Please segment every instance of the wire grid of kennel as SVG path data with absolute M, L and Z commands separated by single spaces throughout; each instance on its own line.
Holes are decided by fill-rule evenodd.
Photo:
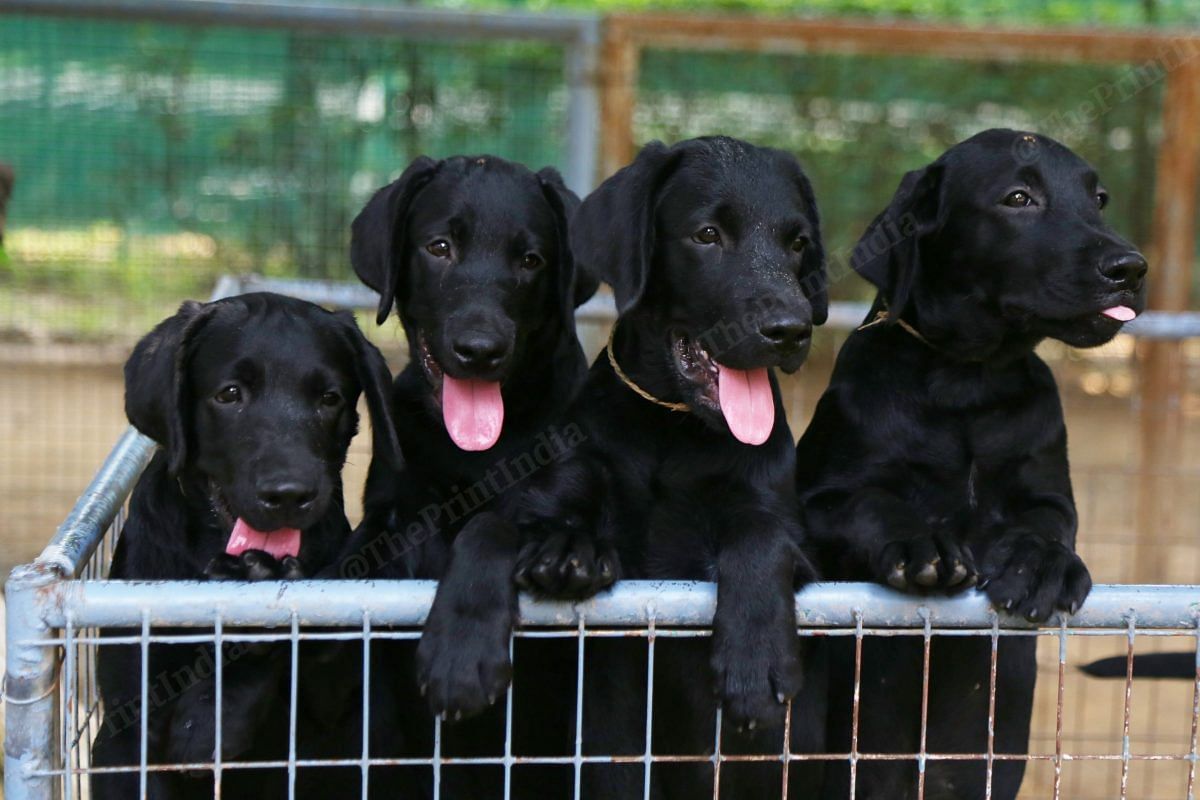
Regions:
M 87 797 L 89 743 L 102 722 L 94 680 L 96 627 L 130 626 L 141 631 L 128 639 L 141 647 L 145 672 L 150 642 L 282 641 L 291 644 L 294 682 L 299 642 L 325 638 L 362 641 L 366 647 L 381 639 L 416 636 L 435 591 L 430 582 L 159 583 L 110 582 L 99 580 L 120 523 L 124 500 L 153 450 L 152 442 L 131 431 L 121 441 L 40 559 L 14 573 L 9 583 L 6 786 L 8 800 Z M 1059 650 L 1059 736 L 1056 751 L 1026 757 L 1053 766 L 1055 798 L 1061 797 L 1061 775 L 1071 762 L 1105 761 L 1120 764 L 1120 797 L 1127 798 L 1131 767 L 1140 762 L 1175 762 L 1186 768 L 1186 785 L 1176 797 L 1195 797 L 1200 683 L 1192 685 L 1193 703 L 1178 712 L 1190 719 L 1191 744 L 1185 752 L 1137 752 L 1130 745 L 1129 733 L 1135 707 L 1132 680 L 1125 681 L 1122 721 L 1126 744 L 1120 753 L 1069 752 L 1061 738 L 1068 638 L 1086 636 L 1120 636 L 1132 656 L 1138 637 L 1183 636 L 1192 641 L 1200 660 L 1200 587 L 1100 586 L 1077 615 L 1037 630 L 1020 621 L 998 617 L 981 596 L 919 600 L 871 586 L 826 584 L 812 587 L 796 597 L 802 636 L 854 636 L 858 650 L 867 636 L 917 636 L 923 639 L 928 692 L 928 654 L 934 637 L 983 636 L 992 642 L 991 703 L 995 704 L 995 651 L 1002 636 L 1036 636 L 1056 639 Z M 586 642 L 598 637 L 639 636 L 647 642 L 649 673 L 653 675 L 656 641 L 706 635 L 716 601 L 712 585 L 628 582 L 606 595 L 578 605 L 522 602 L 523 635 L 575 638 L 578 655 L 576 714 L 580 722 Z M 560 764 L 574 770 L 576 793 L 585 763 L 710 763 L 717 780 L 722 766 L 751 760 L 781 763 L 781 798 L 791 763 L 817 758 L 850 760 L 852 772 L 865 760 L 907 758 L 921 765 L 969 756 L 925 750 L 903 755 L 857 752 L 815 755 L 783 751 L 771 757 L 722 754 L 720 736 L 714 736 L 712 753 L 666 757 L 647 750 L 636 756 L 585 755 L 578 735 L 573 756 L 540 759 L 514 755 L 509 738 L 503 757 L 470 760 L 442 758 L 437 748 L 429 759 L 386 759 L 369 757 L 365 726 L 362 757 L 327 762 L 296 759 L 294 740 L 287 760 L 254 764 L 296 772 L 297 767 L 353 766 L 367 776 L 371 767 L 402 763 L 427 764 L 433 773 L 434 797 L 438 796 L 440 768 L 456 764 L 493 764 L 503 768 L 507 787 L 513 768 L 525 764 Z M 142 763 L 133 766 L 144 784 L 149 772 L 185 767 L 145 763 L 146 729 L 142 726 Z M 210 769 L 217 776 L 252 765 L 215 762 L 186 765 L 187 769 Z M 156 626 L 213 627 L 213 632 L 165 636 L 154 632 Z M 970 756 L 988 764 L 1022 757 L 989 750 Z M 655 721 L 652 689 L 646 705 L 647 742 Z M 268 633 L 243 634 L 233 629 L 248 625 L 273 628 Z M 221 704 L 221 662 L 215 661 L 218 709 Z M 345 628 L 336 633 L 305 631 L 310 626 Z M 142 685 L 142 702 L 147 704 L 151 687 Z M 434 720 L 436 741 L 440 742 L 441 722 Z M 364 659 L 364 686 L 372 680 Z M 414 629 L 388 633 L 388 625 Z M 294 688 L 289 713 L 296 714 Z M 511 692 L 507 700 L 511 733 Z
M 584 193 L 594 185 L 597 169 L 599 123 L 599 52 L 601 44 L 601 24 L 599 16 L 579 13 L 469 12 L 410 6 L 377 7 L 243 2 L 209 2 L 205 0 L 122 0 L 100 4 L 79 0 L 10 0 L 0 9 L 3 13 L 86 20 L 140 22 L 189 26 L 226 27 L 411 39 L 425 43 L 432 41 L 517 41 L 540 42 L 562 46 L 563 78 L 567 96 L 564 168 L 565 181 L 577 192 Z
M 648 674 L 653 677 L 656 643 L 708 635 L 716 592 L 707 584 L 627 582 L 604 596 L 579 604 L 522 603 L 519 637 L 573 639 L 577 650 L 574 751 L 558 757 L 532 757 L 513 752 L 511 691 L 507 696 L 505 752 L 494 757 L 466 759 L 441 755 L 441 720 L 433 720 L 435 749 L 427 758 L 391 759 L 371 756 L 366 724 L 359 758 L 322 761 L 296 757 L 294 733 L 288 759 L 277 762 L 191 764 L 220 776 L 234 769 L 285 768 L 292 781 L 298 768 L 347 765 L 362 771 L 364 797 L 372 767 L 414 763 L 431 769 L 436 797 L 443 767 L 470 764 L 500 767 L 507 795 L 514 769 L 533 763 L 571 769 L 577 797 L 584 765 L 610 763 L 641 765 L 648 797 L 651 766 L 683 762 L 711 764 L 715 797 L 719 797 L 721 767 L 751 760 L 781 764 L 781 797 L 785 795 L 790 765 L 811 760 L 848 760 L 854 775 L 863 761 L 909 759 L 918 766 L 921 796 L 926 765 L 939 761 L 973 758 L 986 763 L 989 778 L 996 763 L 1020 757 L 1049 771 L 1045 797 L 1089 797 L 1068 788 L 1069 771 L 1076 765 L 1113 768 L 1112 783 L 1099 797 L 1144 797 L 1131 789 L 1136 772 L 1145 765 L 1177 767 L 1173 793 L 1153 796 L 1195 798 L 1200 722 L 1200 677 L 1186 685 L 1191 700 L 1168 709 L 1187 733 L 1174 750 L 1136 736 L 1137 699 L 1147 696 L 1145 686 L 1127 674 L 1116 710 L 1120 750 L 1077 749 L 1063 732 L 1072 710 L 1068 690 L 1068 650 L 1074 641 L 1101 638 L 1119 642 L 1130 657 L 1139 641 L 1186 642 L 1200 663 L 1200 586 L 1098 586 L 1079 614 L 1037 628 L 992 612 L 982 596 L 916 599 L 864 584 L 828 584 L 811 587 L 796 597 L 801 636 L 853 637 L 858 653 L 867 636 L 917 636 L 924 644 L 923 714 L 930 684 L 929 652 L 937 637 L 982 636 L 992 643 L 993 667 L 986 679 L 993 713 L 996 700 L 995 652 L 1002 637 L 1031 636 L 1056 647 L 1052 749 L 1033 747 L 1027 756 L 988 751 L 974 754 L 931 752 L 923 746 L 915 753 L 797 753 L 781 747 L 778 754 L 750 756 L 722 752 L 719 715 L 710 751 L 689 756 L 653 753 L 654 693 L 647 691 L 645 750 L 638 755 L 586 754 L 581 732 L 585 654 L 590 640 L 630 636 L 646 641 Z M 265 640 L 289 643 L 293 657 L 289 718 L 295 720 L 297 652 L 301 642 L 333 639 L 372 642 L 417 637 L 436 588 L 430 582 L 310 581 L 256 584 L 107 582 L 103 578 L 123 521 L 126 498 L 155 448 L 151 441 L 131 430 L 125 434 L 38 560 L 15 571 L 8 584 L 5 785 L 8 800 L 87 797 L 91 742 L 103 720 L 94 676 L 99 627 L 131 627 L 140 631 L 125 640 L 140 645 L 145 676 L 150 642 L 228 643 Z M 374 295 L 350 284 L 224 278 L 214 296 L 258 290 L 280 291 L 332 306 L 372 307 Z M 1200 316 L 1147 314 L 1133 329 L 1141 336 L 1200 336 Z M 146 763 L 146 728 L 142 727 L 142 763 L 130 766 L 143 785 L 151 773 L 183 766 Z M 611 303 L 599 298 L 580 310 L 582 320 L 611 320 Z M 849 323 L 862 318 L 863 307 L 838 303 L 833 319 Z M 197 633 L 165 635 L 154 630 L 162 625 L 197 629 Z M 222 658 L 213 662 L 220 709 Z M 239 633 L 242 626 L 263 626 L 267 633 Z M 150 679 L 142 684 L 142 705 L 150 700 Z M 369 659 L 363 659 L 363 685 L 370 684 Z

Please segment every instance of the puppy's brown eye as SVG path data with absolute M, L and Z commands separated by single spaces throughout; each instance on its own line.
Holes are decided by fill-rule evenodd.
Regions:
M 1033 198 L 1025 191 L 1018 190 L 1012 192 L 1005 197 L 1003 201 L 1004 205 L 1011 207 L 1026 207 L 1034 204 Z
M 1108 205 L 1109 195 L 1105 192 L 1099 192 L 1095 198 L 1097 207 L 1102 210 Z
M 521 265 L 522 267 L 529 270 L 534 270 L 542 267 L 545 263 L 544 259 L 537 254 L 532 252 L 527 254 L 522 258 Z
M 335 407 L 341 403 L 341 396 L 336 392 L 332 391 L 328 391 L 323 393 L 320 399 L 321 405 L 325 407 Z
M 240 387 L 233 385 L 228 385 L 219 390 L 215 397 L 216 402 L 223 404 L 231 404 L 240 402 L 242 398 L 242 393 Z
M 451 246 L 449 242 L 443 239 L 438 239 L 428 244 L 426 247 L 427 252 L 437 258 L 449 258 L 451 254 Z
M 801 253 L 805 250 L 808 244 L 808 240 L 805 236 L 800 236 L 793 241 L 791 248 L 794 252 Z
M 695 232 L 692 236 L 693 241 L 706 245 L 718 243 L 721 238 L 719 231 L 714 226 L 705 226 Z

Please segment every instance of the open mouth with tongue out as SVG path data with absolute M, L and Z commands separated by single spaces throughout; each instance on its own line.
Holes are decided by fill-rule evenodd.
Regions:
M 1101 313 L 1102 315 L 1123 323 L 1131 321 L 1137 316 L 1137 312 L 1128 306 L 1120 305 L 1105 309 Z
M 262 550 L 277 559 L 282 559 L 288 556 L 298 557 L 301 544 L 301 530 L 294 528 L 281 528 L 271 531 L 259 531 L 250 526 L 245 520 L 239 517 L 235 522 L 225 550 L 227 554 L 237 556 L 248 550 Z
M 248 550 L 257 550 L 265 552 L 277 559 L 299 556 L 302 542 L 302 532 L 300 528 L 282 526 L 266 530 L 260 530 L 242 516 L 235 514 L 225 496 L 215 484 L 209 483 L 210 501 L 220 523 L 227 526 L 231 525 L 232 529 L 226 543 L 225 552 L 233 556 L 239 556 Z
M 770 383 L 769 368 L 736 369 L 719 363 L 695 340 L 683 334 L 675 336 L 673 348 L 676 365 L 682 377 L 696 388 L 696 399 L 700 406 L 721 416 L 735 438 L 744 444 L 759 445 L 767 441 L 773 429 L 775 418 L 774 399 Z
M 500 382 L 471 378 L 456 378 L 446 373 L 433 355 L 427 342 L 422 335 L 418 342 L 418 352 L 422 367 L 431 384 L 441 409 L 446 430 L 454 444 L 464 451 L 486 451 L 496 444 L 502 431 L 504 418 L 504 407 Z

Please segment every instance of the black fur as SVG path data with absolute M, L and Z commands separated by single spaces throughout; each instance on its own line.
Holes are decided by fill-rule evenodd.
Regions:
M 515 575 L 521 585 L 545 596 L 585 597 L 609 585 L 621 569 L 627 577 L 718 581 L 718 600 L 713 641 L 658 642 L 654 752 L 699 754 L 711 751 L 718 702 L 725 706 L 727 751 L 779 752 L 785 700 L 801 691 L 803 673 L 792 592 L 814 576 L 802 552 L 793 491 L 793 445 L 773 374 L 770 378 L 776 416 L 768 439 L 758 447 L 739 443 L 725 423 L 706 364 L 711 356 L 730 367 L 797 369 L 806 357 L 811 326 L 826 317 L 819 219 L 809 183 L 792 156 L 718 136 L 674 145 L 652 144 L 584 202 L 571 231 L 575 257 L 613 284 L 620 313 L 613 349 L 620 365 L 644 389 L 665 401 L 688 404 L 686 413 L 664 409 L 637 395 L 621 381 L 602 353 L 569 416 L 568 430 L 581 440 L 569 458 L 533 477 L 515 517 L 524 544 Z M 590 642 L 583 745 L 589 753 L 635 754 L 644 752 L 645 642 Z M 585 796 L 600 800 L 643 796 L 640 766 L 585 768 Z M 654 769 L 654 798 L 712 796 L 712 769 L 688 765 Z M 722 797 L 763 797 L 780 786 L 779 768 L 725 766 Z M 822 729 L 819 689 L 798 698 L 794 741 L 800 749 L 816 749 Z M 511 602 L 494 602 L 487 620 L 510 625 Z M 814 783 L 811 772 L 793 766 L 794 796 Z
M 410 346 L 411 360 L 393 384 L 392 403 L 408 467 L 400 472 L 381 461 L 372 462 L 365 495 L 365 517 L 342 569 L 343 575 L 440 578 L 444 587 L 461 587 L 466 605 L 511 593 L 511 568 L 491 570 L 486 552 L 516 548 L 502 513 L 518 485 L 545 459 L 562 457 L 561 417 L 586 375 L 586 361 L 575 333 L 574 308 L 595 292 L 597 281 L 574 267 L 567 228 L 579 202 L 552 168 L 535 172 L 493 156 L 417 159 L 397 181 L 377 192 L 353 224 L 352 261 L 359 278 L 380 292 L 379 322 L 396 306 Z M 412 646 L 401 644 L 374 647 L 376 673 L 396 676 L 372 698 L 375 755 L 430 754 L 433 711 L 452 720 L 481 714 L 508 684 L 511 669 L 506 645 L 511 622 L 476 629 L 454 617 L 461 608 L 445 603 L 442 590 L 426 626 L 414 675 Z M 464 450 L 453 441 L 443 419 L 442 396 L 445 375 L 500 383 L 505 419 L 498 441 L 486 450 Z M 493 709 L 479 718 L 446 727 L 443 754 L 471 756 L 503 754 L 503 709 Z M 566 742 L 568 712 L 537 700 L 527 712 L 521 692 L 515 746 L 546 753 L 547 742 Z M 524 642 L 517 652 L 535 686 L 532 697 L 569 696 L 572 654 L 563 649 L 564 666 L 553 660 L 553 648 Z M 503 782 L 499 767 L 443 769 L 443 798 L 499 796 Z M 390 797 L 415 783 L 428 792 L 429 770 L 374 770 L 371 781 L 377 796 Z M 527 780 L 533 796 L 552 796 L 547 775 L 569 776 L 569 770 L 515 769 L 516 796 Z M 469 523 L 475 532 L 455 541 Z M 425 699 L 416 697 L 418 684 L 424 685 Z
M 358 423 L 355 402 L 364 393 L 371 413 L 375 456 L 398 464 L 399 452 L 385 397 L 390 375 L 381 354 L 365 340 L 349 314 L 331 313 L 305 302 L 269 294 L 252 294 L 206 304 L 188 303 L 142 339 L 126 365 L 126 410 L 131 423 L 162 446 L 132 492 L 129 515 L 114 555 L 110 578 L 124 580 L 266 580 L 305 577 L 331 563 L 350 535 L 343 506 L 340 472 Z M 155 644 L 150 648 L 147 763 L 210 762 L 214 747 L 214 654 L 211 646 Z M 225 761 L 276 759 L 287 756 L 289 647 L 245 643 L 228 646 L 224 653 L 222 750 Z M 140 648 L 132 645 L 101 646 L 97 671 L 106 718 L 94 744 L 94 765 L 136 767 L 140 759 Z M 298 755 L 328 754 L 325 738 L 340 702 L 331 682 L 316 673 L 320 659 L 308 646 L 301 652 Z M 294 526 L 303 532 L 299 557 L 279 560 L 251 549 L 236 557 L 224 553 L 236 517 L 263 531 Z M 234 797 L 286 797 L 283 770 L 232 770 L 224 773 L 224 793 Z M 212 797 L 212 771 L 198 769 L 194 775 L 171 772 L 149 773 L 150 798 Z M 343 788 L 357 779 L 357 770 L 301 771 L 300 796 L 329 797 L 328 780 Z M 92 777 L 93 797 L 120 800 L 138 795 L 137 772 Z M 128 635 L 138 631 L 113 629 L 109 634 Z
M 888 320 L 853 333 L 839 353 L 834 375 L 797 450 L 797 484 L 808 530 L 821 549 L 821 570 L 830 579 L 878 581 L 908 591 L 959 591 L 976 584 L 1000 608 L 1036 621 L 1079 608 L 1092 586 L 1087 569 L 1074 552 L 1077 521 L 1068 468 L 1066 434 L 1057 389 L 1049 369 L 1034 353 L 1035 344 L 1048 336 L 1079 347 L 1108 342 L 1122 326 L 1100 312 L 1118 305 L 1143 310 L 1145 261 L 1105 224 L 1101 211 L 1103 190 L 1093 169 L 1062 145 L 1042 136 L 994 129 L 957 145 L 932 164 L 905 176 L 887 209 L 869 226 L 854 253 L 853 266 L 880 290 L 869 321 L 886 308 Z M 921 643 L 917 640 L 868 639 L 863 652 L 859 752 L 917 752 L 920 725 Z M 934 638 L 927 750 L 931 752 L 986 753 L 990 640 Z M 1036 665 L 1033 638 L 1004 638 L 1000 644 L 995 749 L 1001 753 L 1026 753 Z M 857 797 L 899 800 L 917 797 L 917 768 L 914 762 L 864 762 L 858 764 Z M 924 796 L 932 799 L 984 796 L 984 761 L 929 763 Z M 849 646 L 834 648 L 829 747 L 842 753 L 849 749 L 853 655 Z M 1023 775 L 1023 761 L 997 763 L 992 798 L 1014 798 Z M 848 797 L 848 766 L 831 767 L 824 798 Z

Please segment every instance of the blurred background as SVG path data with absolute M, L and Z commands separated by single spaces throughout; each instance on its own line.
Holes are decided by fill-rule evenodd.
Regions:
M 352 281 L 347 255 L 349 223 L 370 194 L 420 154 L 490 153 L 536 166 L 557 165 L 581 194 L 632 157 L 640 143 L 721 132 L 797 153 L 815 185 L 833 261 L 834 300 L 866 300 L 869 288 L 845 269 L 848 250 L 904 174 L 980 129 L 1003 126 L 1036 130 L 1060 139 L 1098 167 L 1112 197 L 1109 220 L 1150 255 L 1154 307 L 1183 313 L 1193 308 L 1200 64 L 1200 0 L 809 0 L 657 0 L 401 3 L 209 3 L 202 0 L 5 0 L 0 8 L 0 574 L 37 554 L 125 425 L 120 367 L 135 339 L 187 298 L 205 299 L 224 274 Z M 1043 350 L 1063 389 L 1081 523 L 1080 548 L 1098 582 L 1200 583 L 1200 342 L 1167 332 L 1163 339 L 1123 335 L 1105 348 L 1083 352 L 1048 343 Z M 1191 687 L 1139 682 L 1139 711 L 1130 728 L 1135 752 L 1188 752 Z M 1121 753 L 1122 688 L 1071 680 L 1065 732 L 1076 751 Z M 847 330 L 820 332 L 814 357 L 787 386 L 793 431 L 801 432 Z M 1132 765 L 1131 798 L 1184 797 L 1185 763 L 1146 761 Z M 1120 762 L 1067 764 L 1064 797 L 1116 797 Z M 406 348 L 394 320 L 377 329 L 371 314 L 360 320 L 399 369 Z M 1034 748 L 1054 753 L 1054 696 L 1039 705 Z M 356 443 L 346 484 L 353 515 L 370 452 Z M 1112 643 L 1071 642 L 1071 663 L 1114 652 Z M 1031 766 L 1026 796 L 1045 797 L 1053 766 Z M 604 343 L 603 321 L 582 327 L 592 354 Z M 1046 676 L 1053 687 L 1058 655 L 1050 642 Z

